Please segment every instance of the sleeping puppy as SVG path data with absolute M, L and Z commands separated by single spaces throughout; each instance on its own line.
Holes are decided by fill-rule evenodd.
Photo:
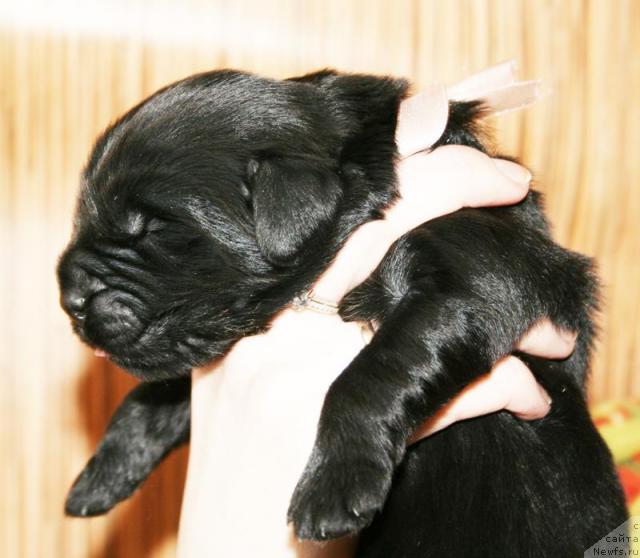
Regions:
M 591 319 L 596 303 L 596 285 L 589 260 L 553 244 L 535 192 L 510 208 L 466 209 L 420 226 L 398 240 L 370 278 L 346 296 L 340 308 L 343 319 L 376 322 L 376 335 L 332 385 L 324 403 L 313 453 L 292 498 L 289 516 L 299 537 L 319 540 L 362 531 L 357 555 L 362 557 L 501 556 L 576 556 L 627 518 L 624 503 L 608 451 L 592 424 L 585 405 L 584 388 L 594 328 Z M 97 142 L 84 171 L 73 236 L 57 268 L 63 304 L 79 337 L 146 382 L 132 391 L 116 413 L 96 453 L 71 489 L 66 508 L 70 515 L 102 514 L 130 495 L 168 452 L 189 437 L 189 371 L 221 356 L 241 337 L 262 332 L 275 314 L 309 289 L 356 227 L 380 216 L 396 196 L 394 136 L 398 107 L 408 88 L 403 80 L 325 71 L 279 82 L 236 71 L 217 71 L 191 77 L 158 91 L 111 126 Z M 569 360 L 551 362 L 519 354 L 555 401 L 547 418 L 524 424 L 505 412 L 460 423 L 406 450 L 406 440 L 415 428 L 499 359 L 512 352 L 521 335 L 545 315 L 562 327 L 579 332 L 577 348 Z M 483 147 L 473 124 L 480 107 L 473 103 L 452 103 L 450 123 L 440 142 Z

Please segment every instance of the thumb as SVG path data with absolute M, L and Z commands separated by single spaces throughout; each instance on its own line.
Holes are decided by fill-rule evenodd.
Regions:
M 461 207 L 481 207 L 505 205 L 516 203 L 523 199 L 527 194 L 532 176 L 526 168 L 516 163 L 503 159 L 493 159 L 476 149 L 467 146 L 447 145 L 436 149 L 431 154 L 439 159 L 437 164 L 443 167 L 449 166 L 457 168 L 458 172 L 450 177 L 458 194 Z
M 529 170 L 522 166 L 514 162 L 498 158 L 490 159 L 501 176 L 499 180 L 503 183 L 504 187 L 497 196 L 494 201 L 495 205 L 509 204 L 518 202 L 526 196 L 532 176 Z
M 515 163 L 500 159 L 493 159 L 480 151 L 470 147 L 457 145 L 448 145 L 440 147 L 429 153 L 418 153 L 399 162 L 397 168 L 399 183 L 400 200 L 386 214 L 387 221 L 403 233 L 428 220 L 454 212 L 464 207 L 482 207 L 514 204 L 526 196 L 531 176 L 528 170 Z

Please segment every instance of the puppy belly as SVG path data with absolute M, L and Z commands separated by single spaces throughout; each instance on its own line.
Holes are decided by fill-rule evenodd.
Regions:
M 245 556 L 310 558 L 351 556 L 348 547 L 353 543 L 343 541 L 320 547 L 311 543 L 297 543 L 285 521 L 290 498 L 310 454 L 323 401 L 330 384 L 364 345 L 359 325 L 343 323 L 337 316 L 324 316 L 303 312 L 286 315 L 266 335 L 243 339 L 224 360 L 206 372 L 197 372 L 194 377 L 192 399 L 192 429 L 188 480 L 184 498 L 179 541 L 179 556 L 193 558 L 201 556 Z

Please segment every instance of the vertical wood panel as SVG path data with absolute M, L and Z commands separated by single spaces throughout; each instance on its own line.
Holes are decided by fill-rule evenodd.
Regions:
M 283 77 L 330 65 L 345 70 L 405 75 L 414 81 L 417 89 L 433 80 L 454 80 L 490 64 L 516 57 L 524 78 L 544 78 L 553 91 L 546 101 L 529 111 L 505 116 L 495 123 L 503 148 L 534 167 L 558 238 L 566 245 L 598 258 L 605 293 L 600 347 L 594 361 L 592 399 L 640 395 L 640 116 L 640 2 L 633 0 L 358 0 L 276 0 L 98 1 L 89 2 L 29 0 L 0 4 L 0 312 L 1 428 L 0 435 L 0 554 L 7 557 L 126 558 L 133 556 L 172 557 L 187 452 L 173 456 L 133 499 L 105 518 L 75 521 L 61 516 L 67 487 L 91 453 L 115 407 L 134 382 L 92 355 L 73 338 L 59 304 L 53 269 L 69 234 L 78 176 L 95 135 L 124 110 L 160 86 L 194 72 L 228 66 Z

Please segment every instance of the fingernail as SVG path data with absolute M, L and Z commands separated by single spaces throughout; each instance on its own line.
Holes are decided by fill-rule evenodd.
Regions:
M 538 388 L 540 393 L 542 397 L 550 407 L 552 404 L 552 399 L 548 393 L 543 387 L 538 384 Z
M 528 184 L 531 180 L 532 176 L 529 170 L 513 162 L 501 159 L 494 159 L 495 164 L 499 171 L 513 181 L 519 183 Z
M 577 332 L 561 328 L 556 328 L 560 337 L 566 343 L 569 348 L 570 346 L 570 351 L 574 350 L 578 335 Z

